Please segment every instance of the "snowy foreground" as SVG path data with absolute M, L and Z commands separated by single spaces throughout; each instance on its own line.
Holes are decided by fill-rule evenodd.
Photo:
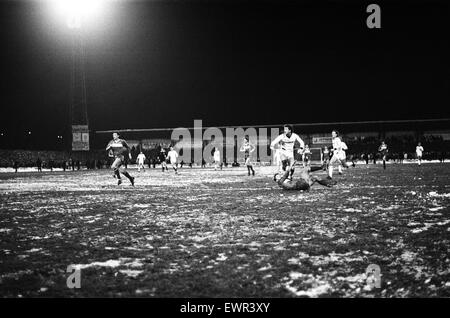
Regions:
M 228 168 L 221 171 L 182 168 L 179 175 L 154 169 L 139 173 L 131 168 L 131 173 L 136 176 L 136 188 L 131 187 L 126 178 L 121 186 L 117 186 L 109 170 L 54 172 L 0 173 L 0 297 L 75 297 L 79 296 L 138 297 L 297 297 L 450 297 L 450 164 L 399 165 L 391 163 L 384 172 L 381 165 L 361 165 L 344 171 L 342 177 L 336 173 L 337 186 L 327 189 L 316 184 L 308 193 L 283 191 L 272 181 L 273 167 L 258 167 L 256 177 L 247 177 L 245 168 Z M 68 265 L 81 272 L 81 288 L 67 288 Z M 380 267 L 380 287 L 375 286 L 365 270 L 372 264 Z

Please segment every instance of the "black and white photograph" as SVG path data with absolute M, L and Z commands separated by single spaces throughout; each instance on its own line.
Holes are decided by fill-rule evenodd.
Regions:
M 195 313 L 212 316 L 222 313 L 277 313 L 275 299 L 336 298 L 450 298 L 450 1 L 264 0 L 6 0 L 0 2 L 1 123 L 0 128 L 0 298 L 110 298 L 179 299 L 169 307 L 175 313 Z

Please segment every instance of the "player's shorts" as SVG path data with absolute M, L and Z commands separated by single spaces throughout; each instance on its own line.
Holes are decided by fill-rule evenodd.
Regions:
M 117 155 L 115 158 L 114 162 L 112 163 L 111 168 L 116 169 L 120 167 L 122 165 L 124 161 L 124 156 L 122 155 Z
M 330 187 L 337 184 L 337 182 L 335 180 L 331 179 L 320 179 L 316 181 L 318 182 L 318 183 L 324 186 Z
M 292 160 L 292 161 L 294 160 L 294 156 L 293 151 L 282 150 L 281 148 L 280 153 L 279 151 L 281 161 L 288 160 Z
M 177 163 L 177 162 L 175 159 L 174 161 L 170 161 L 171 166 L 172 165 L 176 165 Z
M 417 159 L 421 160 L 422 159 L 422 155 L 417 155 Z
M 144 161 L 140 161 L 139 160 L 138 165 L 144 165 Z
M 291 190 L 304 191 L 308 191 L 310 188 L 310 184 L 304 180 L 302 179 L 299 180 L 294 182 L 288 181 L 287 180 L 280 185 L 284 190 Z
M 283 171 L 285 168 L 286 163 L 287 165 L 291 166 L 294 164 L 295 160 L 294 156 L 293 151 L 290 151 L 280 150 L 280 159 L 283 164 Z
M 338 163 L 336 164 L 340 164 L 342 163 L 338 153 L 335 153 L 331 158 L 329 164 L 332 165 Z

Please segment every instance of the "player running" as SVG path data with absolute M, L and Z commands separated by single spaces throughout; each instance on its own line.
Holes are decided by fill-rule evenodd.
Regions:
M 386 169 L 386 162 L 388 150 L 388 146 L 387 145 L 383 140 L 378 150 L 381 153 L 382 157 L 383 165 L 383 169 Z
M 418 161 L 418 165 L 420 166 L 422 161 L 422 157 L 424 149 L 421 144 L 421 143 L 420 141 L 416 147 L 416 156 Z
M 125 160 L 125 155 L 128 151 L 129 158 L 131 159 L 130 147 L 125 140 L 119 138 L 119 133 L 113 133 L 113 138 L 108 144 L 105 151 L 111 151 L 115 159 L 111 166 L 114 171 L 114 177 L 118 179 L 118 184 L 119 186 L 122 182 L 120 174 L 121 173 L 127 177 L 130 181 L 133 187 L 135 178 L 130 175 L 124 167 L 122 167 Z
M 293 132 L 293 126 L 286 124 L 284 127 L 284 133 L 280 135 L 271 142 L 270 149 L 273 150 L 275 149 L 275 145 L 280 144 L 280 148 L 278 149 L 280 157 L 282 164 L 282 171 L 290 170 L 290 176 L 292 176 L 294 172 L 295 159 L 294 158 L 294 145 L 296 140 L 300 144 L 300 148 L 298 149 L 298 153 L 301 154 L 304 148 L 304 143 L 302 139 L 298 135 Z
M 158 158 L 161 163 L 162 168 L 162 172 L 166 171 L 164 170 L 168 171 L 167 162 L 166 164 L 167 157 L 166 153 L 164 149 L 165 148 L 161 148 L 161 150 L 158 156 Z
M 311 151 L 309 147 L 309 145 L 305 145 L 305 148 L 302 155 L 302 159 L 303 167 L 310 165 Z
M 177 166 L 177 162 L 178 154 L 174 149 L 173 146 L 171 146 L 167 156 L 168 156 L 169 161 L 171 165 L 175 172 L 175 174 L 178 174 Z
M 323 169 L 325 172 L 328 168 L 328 166 L 330 159 L 330 152 L 328 148 L 329 147 L 324 147 L 321 153 L 321 161 L 323 165 Z
M 332 156 L 328 165 L 328 177 L 331 179 L 333 175 L 333 165 L 337 163 L 339 165 L 347 168 L 347 164 L 346 164 L 345 160 L 342 160 L 342 152 L 345 145 L 345 149 L 347 147 L 346 146 L 341 140 L 337 131 L 333 130 L 332 133 Z M 339 173 L 342 173 L 342 169 L 339 169 Z
M 248 176 L 253 175 L 251 176 L 255 176 L 255 171 L 254 171 L 252 162 L 250 157 L 252 152 L 256 149 L 254 145 L 252 145 L 249 141 L 249 137 L 248 135 L 244 137 L 243 143 L 240 149 L 241 152 L 244 152 L 245 164 L 247 166 L 248 172 Z
M 279 186 L 285 190 L 309 191 L 310 187 L 316 182 L 324 186 L 330 187 L 336 184 L 336 181 L 328 179 L 319 179 L 310 175 L 310 172 L 318 171 L 323 169 L 323 166 L 316 166 L 312 167 L 308 166 L 300 169 L 300 173 L 299 180 L 295 181 L 288 179 L 289 175 L 289 170 L 285 171 L 282 175 L 278 173 L 274 175 L 274 181 L 278 183 Z
M 144 164 L 146 158 L 145 153 L 144 155 L 142 151 L 141 150 L 138 156 L 137 157 L 138 169 L 139 173 L 141 168 L 145 171 Z
M 347 162 L 346 159 L 347 159 L 346 152 L 348 149 L 348 148 L 345 142 L 341 141 L 341 150 L 338 156 L 339 159 L 343 165 L 339 165 L 338 168 L 339 175 L 340 174 L 342 174 L 342 168 L 343 166 L 347 168 L 348 168 Z

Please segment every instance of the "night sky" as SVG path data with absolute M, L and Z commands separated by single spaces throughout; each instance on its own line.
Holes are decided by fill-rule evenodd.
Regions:
M 366 6 L 371 2 L 353 1 L 188 1 L 131 1 L 106 3 L 107 9 L 96 22 L 85 28 L 87 97 L 91 130 L 193 126 L 193 119 L 203 119 L 204 126 L 229 125 L 405 119 L 449 118 L 450 92 L 450 12 L 448 2 L 414 1 L 377 2 L 382 10 L 382 30 L 368 29 L 366 25 Z M 48 5 L 41 1 L 1 1 L 0 7 L 2 122 L 0 131 L 18 140 L 27 130 L 44 137 L 68 133 L 70 92 L 71 50 L 70 32 L 61 20 L 51 17 Z

